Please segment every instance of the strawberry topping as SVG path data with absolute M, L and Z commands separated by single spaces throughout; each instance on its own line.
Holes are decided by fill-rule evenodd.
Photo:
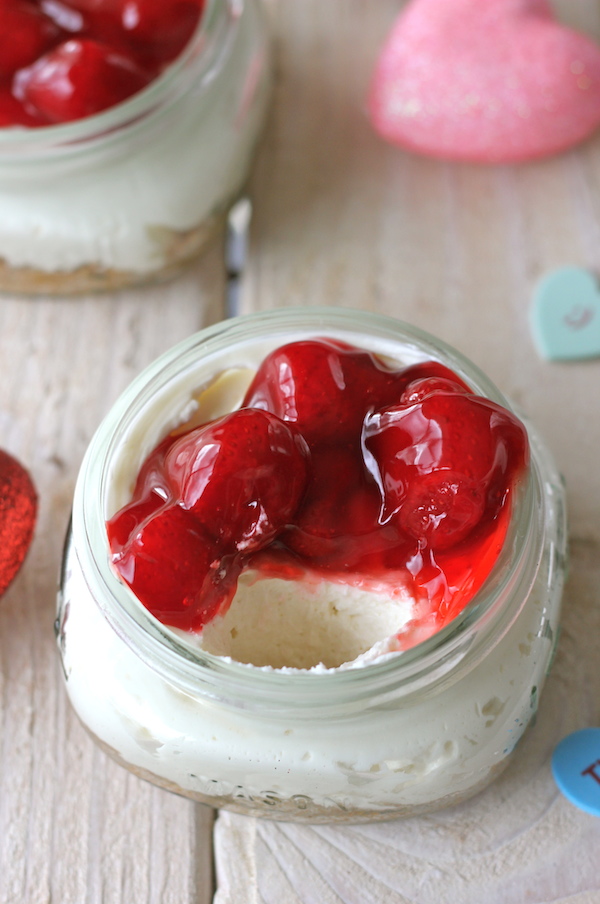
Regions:
M 396 573 L 408 576 L 416 596 L 441 627 L 464 607 L 485 581 L 501 551 L 509 524 L 513 493 L 528 464 L 526 429 L 508 410 L 473 393 L 459 376 L 434 360 L 396 371 L 369 352 L 329 339 L 313 339 L 291 343 L 273 351 L 261 364 L 239 411 L 184 433 L 165 437 L 141 468 L 131 502 L 109 521 L 108 531 L 114 567 L 148 609 L 168 624 L 198 630 L 231 603 L 241 570 L 253 566 L 271 575 L 302 574 L 303 569 L 339 580 L 393 581 Z
M 197 27 L 203 12 L 204 0 L 0 0 L 1 33 L 0 42 L 0 126 L 38 126 L 78 120 L 115 106 L 141 90 L 182 52 Z
M 55 48 L 28 68 L 21 71 L 16 78 L 15 93 L 24 103 L 26 109 L 44 117 L 47 122 L 57 123 L 76 120 L 101 112 L 140 90 L 148 83 L 149 79 L 134 63 L 103 45 L 91 40 L 71 39 Z

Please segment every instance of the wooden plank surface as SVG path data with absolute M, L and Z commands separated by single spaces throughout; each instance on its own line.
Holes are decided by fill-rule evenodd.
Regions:
M 175 342 L 220 317 L 223 283 L 220 247 L 215 247 L 199 266 L 175 283 L 161 288 L 79 300 L 1 300 L 0 305 L 0 424 L 1 446 L 20 458 L 32 474 L 41 499 L 36 535 L 25 567 L 0 603 L 0 684 L 1 720 L 0 785 L 0 903 L 5 904 L 147 904 L 204 904 L 212 898 L 212 811 L 154 788 L 129 774 L 96 749 L 67 704 L 52 631 L 60 557 L 78 467 L 92 433 L 119 393 L 143 367 Z
M 545 364 L 534 354 L 526 318 L 535 279 L 554 267 L 571 264 L 600 269 L 600 136 L 560 158 L 518 167 L 473 167 L 429 161 L 382 144 L 371 131 L 364 112 L 365 89 L 380 45 L 401 4 L 398 0 L 269 0 L 276 48 L 276 82 L 273 107 L 252 185 L 254 200 L 250 267 L 244 293 L 244 310 L 323 303 L 375 310 L 405 319 L 432 331 L 471 357 L 536 420 L 568 481 L 573 565 L 566 595 L 563 636 L 537 724 L 524 741 L 522 755 L 499 782 L 469 805 L 416 821 L 358 828 L 294 827 L 221 814 L 216 831 L 217 904 L 379 904 L 383 902 L 520 904 L 565 901 L 589 904 L 600 899 L 597 859 L 600 822 L 577 811 L 556 794 L 548 769 L 554 740 L 576 726 L 600 724 L 599 625 L 600 550 L 599 361 L 568 365 Z M 223 285 L 219 242 L 192 271 L 168 286 L 81 300 L 4 298 L 0 303 L 0 444 L 29 467 L 41 495 L 38 529 L 25 567 L 0 604 L 0 904 L 206 904 L 211 898 L 211 811 L 146 785 L 109 761 L 88 739 L 70 709 L 62 687 L 52 633 L 55 591 L 63 536 L 80 459 L 97 424 L 121 390 L 141 368 L 178 339 L 220 317 Z M 600 9 L 594 0 L 563 0 L 555 5 L 562 19 L 600 40 Z

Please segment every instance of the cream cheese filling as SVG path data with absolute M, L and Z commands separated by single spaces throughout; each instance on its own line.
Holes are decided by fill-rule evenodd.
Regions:
M 210 654 L 262 668 L 321 671 L 369 664 L 384 655 L 403 649 L 399 635 L 409 630 L 416 616 L 416 602 L 400 575 L 397 584 L 365 587 L 308 574 L 299 580 L 263 576 L 251 568 L 240 576 L 236 593 L 228 611 L 213 618 L 199 634 L 176 632 L 180 638 Z

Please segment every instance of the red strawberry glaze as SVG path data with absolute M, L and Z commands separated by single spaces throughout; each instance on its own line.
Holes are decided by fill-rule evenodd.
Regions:
M 403 561 L 408 549 L 403 553 L 400 548 L 407 546 L 405 536 L 392 524 L 380 524 L 381 496 L 377 485 L 364 463 L 360 448 L 355 444 L 333 444 L 314 449 L 311 456 L 310 476 L 304 497 L 291 523 L 280 538 L 281 543 L 307 565 L 332 573 L 356 572 L 377 573 L 385 569 L 385 559 L 394 553 Z
M 166 453 L 164 467 L 174 494 L 180 505 L 203 524 L 221 548 L 247 553 L 267 546 L 293 517 L 304 492 L 307 475 L 308 447 L 298 432 L 271 413 L 256 409 L 244 408 L 175 440 Z
M 265 409 L 296 425 L 310 446 L 331 441 L 337 442 L 358 437 L 365 411 L 374 404 L 398 399 L 406 384 L 403 375 L 388 368 L 372 354 L 337 341 L 320 339 L 295 342 L 284 346 L 269 355 L 260 366 L 243 402 L 243 406 Z
M 60 39 L 61 32 L 55 23 L 45 15 L 34 2 L 1 0 L 0 5 L 0 76 L 2 80 L 9 79 L 17 70 L 30 65 Z
M 11 90 L 5 87 L 0 87 L 0 128 L 18 125 L 32 127 L 42 124 L 40 118 L 27 111 L 21 102 L 16 99 Z
M 267 547 L 292 517 L 304 492 L 307 476 L 308 447 L 297 431 L 270 413 L 256 409 L 242 409 L 182 435 L 168 436 L 145 461 L 137 480 L 132 502 L 119 511 L 107 525 L 115 567 L 147 608 L 160 618 L 177 619 L 166 623 L 198 629 L 234 595 L 236 578 L 252 552 Z M 204 542 L 207 550 L 191 568 L 195 552 Z M 173 602 L 181 586 L 179 613 Z M 192 608 L 193 587 L 196 593 L 197 606 Z
M 63 0 L 64 5 L 82 14 L 82 32 L 117 46 L 130 47 L 132 54 L 152 65 L 159 65 L 172 60 L 183 50 L 199 21 L 203 5 L 202 0 Z
M 484 516 L 493 518 L 501 506 L 506 488 L 512 481 L 514 468 L 519 467 L 524 458 L 526 442 L 522 427 L 512 415 L 494 403 L 465 393 L 436 389 L 415 402 L 387 408 L 366 417 L 364 429 L 365 447 L 373 455 L 384 495 L 383 520 L 397 520 L 403 531 L 435 550 L 445 549 L 465 538 Z M 411 400 L 417 396 L 414 392 L 403 396 Z
M 32 127 L 78 120 L 115 106 L 142 89 L 179 55 L 189 41 L 202 16 L 205 0 L 0 0 L 0 92 L 13 97 L 13 102 L 1 101 L 0 127 L 15 126 Z
M 115 565 L 124 579 L 134 587 L 136 593 L 157 618 L 175 627 L 192 630 L 201 628 L 207 616 L 212 617 L 218 609 L 224 587 L 238 576 L 229 568 L 226 582 L 221 582 L 218 599 L 214 600 L 212 590 L 214 572 L 221 567 L 218 548 L 196 519 L 189 518 L 184 509 L 177 505 L 164 505 L 153 513 L 154 517 L 144 517 L 136 526 L 129 541 L 114 557 Z M 176 555 L 169 556 L 167 568 L 161 560 L 167 550 L 176 550 Z M 142 516 L 145 507 L 141 506 L 137 513 Z
M 54 48 L 46 55 L 37 60 L 30 68 L 21 70 L 16 77 L 14 92 L 16 97 L 23 101 L 26 110 L 44 117 L 47 122 L 58 123 L 80 119 L 105 110 L 140 90 L 150 81 L 149 77 L 134 63 L 120 54 L 95 41 L 87 39 L 72 39 Z
M 491 401 L 474 395 L 458 375 L 434 361 L 394 371 L 371 353 L 327 338 L 294 342 L 275 350 L 262 362 L 239 411 L 187 433 L 166 437 L 141 467 L 132 500 L 107 523 L 113 566 L 148 609 L 168 624 L 198 630 L 231 603 L 240 571 L 250 566 L 264 575 L 301 580 L 304 575 L 365 586 L 391 587 L 400 579 L 411 587 L 420 612 L 439 629 L 460 612 L 486 580 L 502 548 L 510 522 L 514 492 L 529 462 L 526 430 L 512 414 Z

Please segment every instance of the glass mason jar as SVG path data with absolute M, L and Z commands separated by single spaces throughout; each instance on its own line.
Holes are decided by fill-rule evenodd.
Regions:
M 83 462 L 74 497 L 72 524 L 66 544 L 56 630 L 69 697 L 84 726 L 108 753 L 139 776 L 198 801 L 247 813 L 297 821 L 362 821 L 412 815 L 464 800 L 501 773 L 535 712 L 556 641 L 565 559 L 565 513 L 562 481 L 537 434 L 530 427 L 531 465 L 515 501 L 506 542 L 486 583 L 458 617 L 432 637 L 405 652 L 356 668 L 323 671 L 264 669 L 203 652 L 153 618 L 115 574 L 110 565 L 105 520 L 127 501 L 141 462 L 167 431 L 188 418 L 190 397 L 225 369 L 240 365 L 255 367 L 268 351 L 292 339 L 320 336 L 336 337 L 404 364 L 432 358 L 451 367 L 477 392 L 509 408 L 507 400 L 473 364 L 441 342 L 399 321 L 357 310 L 312 308 L 271 311 L 217 324 L 173 348 L 142 373 L 116 403 L 94 436 Z
M 208 0 L 197 31 L 179 58 L 144 90 L 105 112 L 71 123 L 27 129 L 0 128 L 0 290 L 28 294 L 63 294 L 114 289 L 169 278 L 200 252 L 245 182 L 266 109 L 270 76 L 266 23 L 258 0 Z

